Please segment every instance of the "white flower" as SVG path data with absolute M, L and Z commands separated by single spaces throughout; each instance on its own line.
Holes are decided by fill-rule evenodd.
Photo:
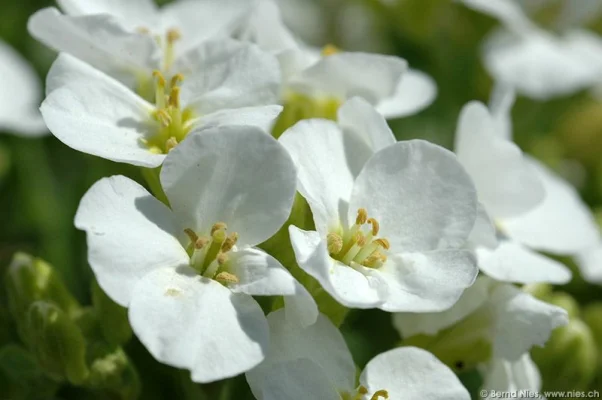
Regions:
M 487 224 L 486 216 L 482 215 L 470 238 L 475 244 L 481 270 L 497 280 L 520 283 L 546 282 L 560 284 L 568 282 L 572 273 L 562 264 L 540 254 L 533 250 L 541 250 L 559 254 L 572 254 L 592 243 L 598 237 L 592 215 L 573 189 L 536 161 L 524 155 L 512 141 L 510 110 L 514 100 L 514 93 L 501 85 L 493 95 L 490 111 L 482 103 L 472 102 L 466 105 L 461 113 L 456 134 L 455 150 L 459 160 L 475 182 L 480 202 L 488 216 L 492 218 L 499 237 L 499 246 L 492 235 L 496 231 Z
M 602 284 L 602 240 L 594 245 L 580 252 L 576 256 L 576 263 L 585 281 L 596 284 Z
M 437 94 L 436 84 L 428 75 L 416 70 L 408 70 L 406 61 L 398 57 L 360 52 L 343 52 L 328 45 L 320 52 L 299 41 L 288 29 L 282 20 L 277 4 L 272 0 L 262 0 L 250 19 L 241 37 L 277 54 L 280 62 L 284 81 L 282 93 L 284 103 L 291 102 L 301 96 L 306 96 L 325 107 L 339 105 L 354 96 L 360 96 L 376 107 L 379 112 L 387 118 L 397 118 L 414 114 L 425 108 L 433 102 Z
M 253 45 L 228 39 L 205 42 L 179 61 L 180 73 L 167 80 L 159 71 L 154 73 L 154 105 L 134 93 L 117 80 L 62 52 L 47 77 L 47 96 L 41 108 L 44 119 L 50 130 L 58 139 L 74 149 L 115 161 L 146 167 L 156 167 L 161 164 L 167 152 L 174 147 L 194 128 L 205 128 L 226 125 L 258 125 L 267 131 L 281 110 L 281 106 L 273 105 L 277 100 L 280 76 L 276 60 Z
M 481 367 L 481 372 L 483 375 L 483 384 L 481 389 L 489 393 L 494 392 L 517 392 L 530 393 L 542 391 L 541 376 L 536 364 L 532 360 L 529 354 L 525 353 L 516 361 L 511 362 L 503 359 L 492 359 L 489 365 Z M 497 396 L 488 396 L 483 399 L 493 399 Z M 529 399 L 526 393 L 524 399 Z
M 253 393 L 258 400 L 303 400 L 307 399 L 332 400 L 437 400 L 469 400 L 470 396 L 453 372 L 431 354 L 421 349 L 409 347 L 390 350 L 375 357 L 369 361 L 359 378 L 359 387 L 356 382 L 356 369 L 351 355 L 343 337 L 333 324 L 321 314 L 315 324 L 301 329 L 286 321 L 281 311 L 276 311 L 267 316 L 270 329 L 270 347 L 266 360 L 245 375 Z
M 387 311 L 426 311 L 441 310 L 451 306 L 465 289 L 473 283 L 477 269 L 471 252 L 463 248 L 476 219 L 476 194 L 473 184 L 453 153 L 425 141 L 417 140 L 397 143 L 382 116 L 363 100 L 353 99 L 339 109 L 338 123 L 318 119 L 301 121 L 283 134 L 280 140 L 292 156 L 299 171 L 299 191 L 309 203 L 317 231 L 303 231 L 294 226 L 290 227 L 291 240 L 299 266 L 319 281 L 325 290 L 344 306 L 355 308 L 380 308 Z
M 543 346 L 554 329 L 568 323 L 568 314 L 564 309 L 541 301 L 509 284 L 497 282 L 484 276 L 478 278 L 474 285 L 466 290 L 458 302 L 452 307 L 444 312 L 419 314 L 401 313 L 395 314 L 393 318 L 394 325 L 405 339 L 421 334 L 428 335 L 437 335 L 435 339 L 429 339 L 426 349 L 432 351 L 448 365 L 454 365 L 459 369 L 469 369 L 475 365 L 485 375 L 485 388 L 498 390 L 533 389 L 528 382 L 535 385 L 539 384 L 537 369 L 528 356 L 528 351 L 534 346 Z M 483 354 L 476 354 L 476 344 Z
M 264 357 L 268 342 L 268 328 L 263 312 L 251 295 L 284 295 L 288 314 L 302 323 L 314 323 L 318 309 L 306 290 L 272 257 L 253 247 L 272 236 L 288 218 L 295 192 L 295 169 L 287 153 L 273 138 L 252 127 L 220 127 L 201 134 L 193 134 L 167 156 L 161 172 L 161 182 L 170 204 L 169 208 L 150 195 L 142 186 L 122 175 L 103 179 L 95 184 L 82 199 L 75 220 L 76 227 L 87 232 L 88 259 L 101 287 L 118 304 L 128 307 L 130 323 L 137 336 L 156 359 L 171 366 L 189 369 L 195 382 L 210 382 L 239 374 L 258 364 Z
M 39 40 L 58 51 L 66 52 L 129 84 L 134 84 L 139 75 L 148 76 L 156 69 L 168 75 L 179 59 L 205 41 L 230 34 L 254 8 L 256 2 L 247 0 L 193 1 L 177 1 L 158 9 L 153 0 L 129 0 L 125 1 L 107 0 L 57 0 L 65 15 L 53 7 L 41 9 L 30 18 L 28 26 L 30 33 Z
M 1 89 L 0 94 L 0 131 L 12 132 L 26 136 L 36 136 L 47 134 L 48 131 L 37 108 L 41 97 L 42 91 L 38 76 L 25 59 L 7 44 L 0 40 L 0 85 Z
M 543 100 L 558 96 L 567 95 L 588 87 L 599 81 L 599 76 L 602 70 L 602 58 L 598 54 L 602 46 L 602 41 L 591 33 L 577 29 L 567 30 L 560 35 L 556 35 L 540 28 L 530 21 L 518 4 L 511 0 L 460 0 L 467 6 L 498 19 L 504 26 L 487 39 L 483 47 L 484 64 L 495 80 L 512 85 L 520 94 L 533 98 Z

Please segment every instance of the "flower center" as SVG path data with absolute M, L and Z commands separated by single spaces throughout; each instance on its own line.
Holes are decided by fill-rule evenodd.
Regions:
M 178 74 L 174 75 L 168 85 L 162 73 L 158 71 L 154 71 L 153 75 L 155 82 L 155 101 L 156 109 L 152 114 L 153 121 L 158 124 L 157 132 L 152 136 L 142 140 L 151 152 L 159 154 L 166 154 L 185 138 L 192 128 L 192 121 L 194 117 L 192 110 L 187 108 L 182 109 L 180 102 L 180 89 L 179 84 L 184 78 L 182 74 Z
M 216 280 L 216 281 L 225 285 L 239 282 L 238 277 L 229 270 L 230 265 L 228 254 L 236 244 L 238 237 L 237 232 L 227 233 L 227 225 L 221 221 L 213 225 L 209 236 L 199 236 L 191 229 L 185 229 L 184 231 L 190 240 L 187 250 L 190 256 L 190 265 L 204 277 Z
M 327 241 L 328 251 L 331 257 L 343 263 L 351 266 L 355 263 L 371 268 L 379 268 L 386 262 L 387 258 L 381 251 L 390 249 L 389 241 L 385 238 L 375 238 L 378 234 L 380 225 L 377 220 L 373 218 L 369 218 L 366 210 L 361 207 L 358 211 L 355 224 L 341 234 L 340 232 L 332 232 L 327 235 Z M 371 227 L 365 230 L 366 225 Z
M 364 386 L 360 386 L 355 394 L 351 394 L 347 393 L 343 394 L 343 400 L 363 400 L 368 393 L 368 389 Z M 378 390 L 371 396 L 369 400 L 389 399 L 389 395 L 387 390 Z

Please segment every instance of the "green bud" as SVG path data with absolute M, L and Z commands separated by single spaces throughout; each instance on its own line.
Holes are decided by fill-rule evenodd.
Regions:
M 568 315 L 570 319 L 579 318 L 580 314 L 580 310 L 579 305 L 575 299 L 567 293 L 563 292 L 555 292 L 545 298 L 545 301 L 549 303 L 557 306 L 562 308 L 567 311 Z
M 539 367 L 542 377 L 544 390 L 585 390 L 591 382 L 596 371 L 597 361 L 597 351 L 592 332 L 586 324 L 579 319 L 571 319 L 568 325 L 558 328 L 554 331 L 544 348 L 534 347 L 531 352 L 533 359 Z
M 582 315 L 583 320 L 588 326 L 593 334 L 593 337 L 596 343 L 597 348 L 598 352 L 598 369 L 602 372 L 602 303 L 599 302 L 591 304 L 584 308 Z
M 141 389 L 139 379 L 136 371 L 124 351 L 120 347 L 115 348 L 100 345 L 95 347 L 93 358 L 90 368 L 90 374 L 85 386 L 98 389 L 107 389 L 119 393 L 122 400 L 134 400 L 138 398 Z
M 543 301 L 545 301 L 552 293 L 553 289 L 551 285 L 542 283 L 535 283 L 533 284 L 528 284 L 523 286 L 522 289 L 525 292 L 530 294 L 534 297 Z
M 73 384 L 78 385 L 84 382 L 89 373 L 86 361 L 86 342 L 78 326 L 70 319 L 66 313 L 56 306 L 47 302 L 37 301 L 30 306 L 27 316 L 28 345 L 41 367 L 50 375 L 58 379 L 66 379 Z
M 15 254 L 7 272 L 5 281 L 9 306 L 13 317 L 17 323 L 19 333 L 24 340 L 24 319 L 31 304 L 37 301 L 46 301 L 54 304 L 70 316 L 74 315 L 79 311 L 79 306 L 51 265 L 42 260 L 23 253 Z
M 127 310 L 114 302 L 108 297 L 95 281 L 92 286 L 92 300 L 103 335 L 109 344 L 116 345 L 122 345 L 129 341 L 132 336 L 132 331 L 128 321 Z
M 433 335 L 420 334 L 404 339 L 400 345 L 405 346 L 415 346 L 429 351 L 445 364 L 457 373 L 473 370 L 479 364 L 489 361 L 492 355 L 492 345 L 489 332 L 491 317 L 488 310 L 484 308 L 475 312 L 456 324 Z

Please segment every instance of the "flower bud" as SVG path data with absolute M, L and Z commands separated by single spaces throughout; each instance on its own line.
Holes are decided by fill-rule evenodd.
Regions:
M 95 281 L 92 286 L 92 300 L 94 309 L 96 313 L 101 330 L 104 337 L 108 343 L 116 346 L 124 344 L 129 341 L 132 335 L 132 331 L 128 321 L 127 310 L 114 302 L 106 295 Z
M 138 398 L 141 390 L 139 379 L 136 371 L 124 351 L 120 347 L 104 346 L 99 344 L 94 347 L 94 354 L 91 355 L 94 360 L 91 363 L 89 376 L 86 385 L 92 388 L 110 390 L 119 393 L 122 400 L 134 400 Z
M 42 260 L 23 253 L 16 253 L 7 271 L 5 283 L 10 311 L 17 324 L 20 336 L 25 340 L 24 335 L 25 318 L 31 304 L 37 301 L 45 301 L 54 304 L 68 315 L 71 316 L 77 313 L 79 309 L 79 305 L 75 299 L 70 293 L 52 266 Z
M 58 307 L 45 301 L 37 301 L 30 306 L 27 315 L 27 342 L 39 365 L 50 375 L 57 379 L 66 379 L 73 384 L 82 384 L 88 376 L 89 372 L 86 362 L 86 344 L 83 336 L 77 325 Z
M 538 366 L 540 370 L 545 390 L 585 390 L 594 377 L 597 364 L 597 351 L 592 332 L 586 324 L 579 319 L 574 318 L 570 320 L 568 325 L 559 328 L 554 331 L 544 348 L 533 348 L 531 352 L 532 357 Z

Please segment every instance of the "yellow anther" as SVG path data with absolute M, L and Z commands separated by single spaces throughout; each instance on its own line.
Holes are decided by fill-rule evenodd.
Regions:
M 363 247 L 366 243 L 366 237 L 360 232 L 358 232 L 357 244 L 359 247 Z
M 367 394 L 368 392 L 367 388 L 363 386 L 360 386 L 358 389 L 358 393 L 361 394 Z
M 166 152 L 168 152 L 170 151 L 178 145 L 178 142 L 176 138 L 172 136 L 167 140 L 165 144 L 165 148 Z
M 214 224 L 211 229 L 211 234 L 213 237 L 214 232 L 218 230 L 225 230 L 227 229 L 227 225 L 224 223 L 222 222 L 218 222 Z
M 387 257 L 379 252 L 374 252 L 373 254 L 366 258 L 366 259 L 362 264 L 367 267 L 372 268 L 377 268 L 381 266 L 387 261 Z
M 218 265 L 222 266 L 223 265 L 227 262 L 229 258 L 227 254 L 223 253 L 219 253 L 216 259 Z
M 366 223 L 367 219 L 367 213 L 366 209 L 362 208 L 361 207 L 358 211 L 356 220 L 356 224 L 358 225 L 362 225 Z
M 216 275 L 214 279 L 219 282 L 222 283 L 228 284 L 229 283 L 238 283 L 239 281 L 238 277 L 235 275 L 231 273 L 223 271 Z
M 385 238 L 381 238 L 374 240 L 374 242 L 382 247 L 386 250 L 389 250 L 390 246 L 390 245 L 389 241 Z
M 375 236 L 378 234 L 380 226 L 377 220 L 373 218 L 369 218 L 367 221 L 372 227 L 372 235 Z
M 184 229 L 185 234 L 186 234 L 192 243 L 194 243 L 198 240 L 198 236 L 192 229 L 188 228 Z
M 226 239 L 222 245 L 221 250 L 224 253 L 226 253 L 232 249 L 237 242 L 238 238 L 238 234 L 236 232 L 232 232 Z
M 152 74 L 156 81 L 156 84 L 162 87 L 165 87 L 166 83 L 166 81 L 163 75 L 160 71 L 156 70 L 154 70 Z
M 339 49 L 335 46 L 331 44 L 327 44 L 329 45 L 324 46 L 321 52 L 321 55 L 326 57 L 340 52 L 340 49 Z
M 170 87 L 173 88 L 175 87 L 184 80 L 184 77 L 180 72 L 172 77 L 170 84 Z
M 370 400 L 377 400 L 381 398 L 388 399 L 389 397 L 389 395 L 387 391 L 385 390 L 377 390 L 372 396 Z
M 205 237 L 199 237 L 194 243 L 196 249 L 199 250 L 205 247 L 209 241 L 209 239 Z
M 327 246 L 329 254 L 336 254 L 340 252 L 343 246 L 343 240 L 341 236 L 336 233 L 329 233 L 327 236 Z
M 169 98 L 169 105 L 177 109 L 181 108 L 180 107 L 180 88 L 176 86 L 177 87 L 172 87 L 171 92 Z
M 172 120 L 172 118 L 170 114 L 164 109 L 159 109 L 155 111 L 155 116 L 158 121 L 162 126 L 167 127 L 171 124 Z
M 150 30 L 146 27 L 139 27 L 135 29 L 137 30 L 136 31 L 141 34 L 150 34 Z
M 178 40 L 182 37 L 181 33 L 178 29 L 172 28 L 167 31 L 166 38 L 168 43 L 171 44 Z

